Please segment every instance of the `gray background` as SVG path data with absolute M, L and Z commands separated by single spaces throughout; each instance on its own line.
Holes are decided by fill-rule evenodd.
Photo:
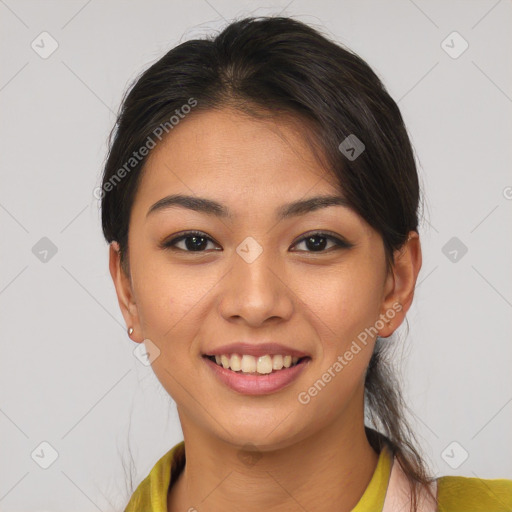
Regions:
M 434 474 L 512 478 L 512 345 L 511 341 L 512 275 L 512 177 L 511 172 L 512 110 L 511 1 L 293 1 L 259 2 L 225 0 L 159 1 L 46 1 L 0 0 L 1 65 L 0 88 L 1 123 L 0 254 L 0 511 L 119 511 L 129 498 L 123 464 L 129 466 L 129 445 L 134 456 L 134 485 L 144 478 L 158 458 L 182 438 L 175 406 L 153 374 L 132 355 L 137 345 L 128 339 L 108 271 L 107 246 L 100 233 L 99 205 L 92 192 L 99 184 L 106 143 L 123 92 L 136 75 L 178 42 L 220 29 L 235 17 L 281 13 L 296 16 L 356 51 L 377 72 L 400 107 L 414 144 L 426 199 L 421 232 L 425 257 L 413 308 L 408 315 L 410 331 L 404 343 L 403 377 L 406 395 L 413 412 L 412 422 Z M 59 47 L 45 59 L 40 53 L 51 49 L 52 40 L 41 32 L 47 31 Z M 457 31 L 470 47 L 460 55 L 464 42 L 451 32 Z M 46 470 L 40 466 L 51 462 L 52 449 L 59 455 Z

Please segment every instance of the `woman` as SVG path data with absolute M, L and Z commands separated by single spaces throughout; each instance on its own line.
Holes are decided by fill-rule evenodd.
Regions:
M 104 235 L 110 244 L 110 270 L 131 340 L 145 345 L 144 353 L 161 383 L 176 403 L 185 440 L 164 454 L 134 493 L 125 511 L 289 511 L 472 510 L 499 511 L 512 510 L 512 481 L 454 477 L 430 478 L 403 417 L 401 396 L 384 357 L 389 338 L 402 323 L 412 301 L 422 258 L 418 229 L 419 184 L 412 149 L 399 109 L 375 74 L 362 59 L 303 24 L 290 18 L 248 18 L 231 24 L 214 39 L 189 41 L 177 46 L 142 74 L 125 98 L 105 166 L 102 189 L 102 219 Z

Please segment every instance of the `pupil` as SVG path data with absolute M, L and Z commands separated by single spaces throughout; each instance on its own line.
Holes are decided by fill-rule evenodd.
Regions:
M 194 236 L 188 236 L 186 240 L 186 245 L 187 249 L 193 251 L 197 251 L 203 249 L 207 243 L 204 237 Z M 195 245 L 191 243 L 188 242 L 192 240 L 196 241 L 201 239 L 201 243 L 199 245 Z
M 306 239 L 306 244 L 308 247 L 308 249 L 314 248 L 319 249 L 324 249 L 326 244 L 326 237 L 316 236 L 311 236 Z M 321 240 L 322 242 L 316 244 L 311 242 L 311 241 L 316 239 L 317 240 Z M 311 245 L 308 244 L 312 243 L 311 244 Z

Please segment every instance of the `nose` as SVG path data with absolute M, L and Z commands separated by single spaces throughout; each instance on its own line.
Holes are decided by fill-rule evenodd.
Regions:
M 268 250 L 264 250 L 254 259 L 248 258 L 242 250 L 233 255 L 233 265 L 223 281 L 219 306 L 220 314 L 228 321 L 234 321 L 243 322 L 252 327 L 257 327 L 272 322 L 285 321 L 289 319 L 293 311 L 294 303 L 294 295 L 291 287 L 291 283 L 287 283 L 283 266 L 284 262 L 280 262 L 277 257 Z

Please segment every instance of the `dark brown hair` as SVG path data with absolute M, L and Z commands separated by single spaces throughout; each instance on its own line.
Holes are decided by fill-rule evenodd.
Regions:
M 234 107 L 251 115 L 287 115 L 304 121 L 305 134 L 317 144 L 331 175 L 354 210 L 381 235 L 386 252 L 386 261 L 390 270 L 393 260 L 393 252 L 404 245 L 410 231 L 417 231 L 420 190 L 413 151 L 399 108 L 368 64 L 353 52 L 330 40 L 312 27 L 288 17 L 244 18 L 230 24 L 215 37 L 185 42 L 172 49 L 140 75 L 124 98 L 116 126 L 111 134 L 110 149 L 104 170 L 102 190 L 102 227 L 106 240 L 119 242 L 124 269 L 128 268 L 128 231 L 131 208 L 147 157 L 134 159 L 133 153 L 148 145 L 149 140 L 157 142 L 174 128 L 173 116 L 194 115 L 203 110 Z M 365 385 L 365 406 L 368 419 L 382 435 L 367 426 L 367 437 L 377 451 L 387 442 L 409 478 L 415 510 L 418 489 L 431 481 L 404 415 L 405 405 L 385 351 L 390 342 L 379 338 L 367 369 Z M 364 151 L 356 158 L 349 158 L 339 145 L 354 134 L 364 145 Z

